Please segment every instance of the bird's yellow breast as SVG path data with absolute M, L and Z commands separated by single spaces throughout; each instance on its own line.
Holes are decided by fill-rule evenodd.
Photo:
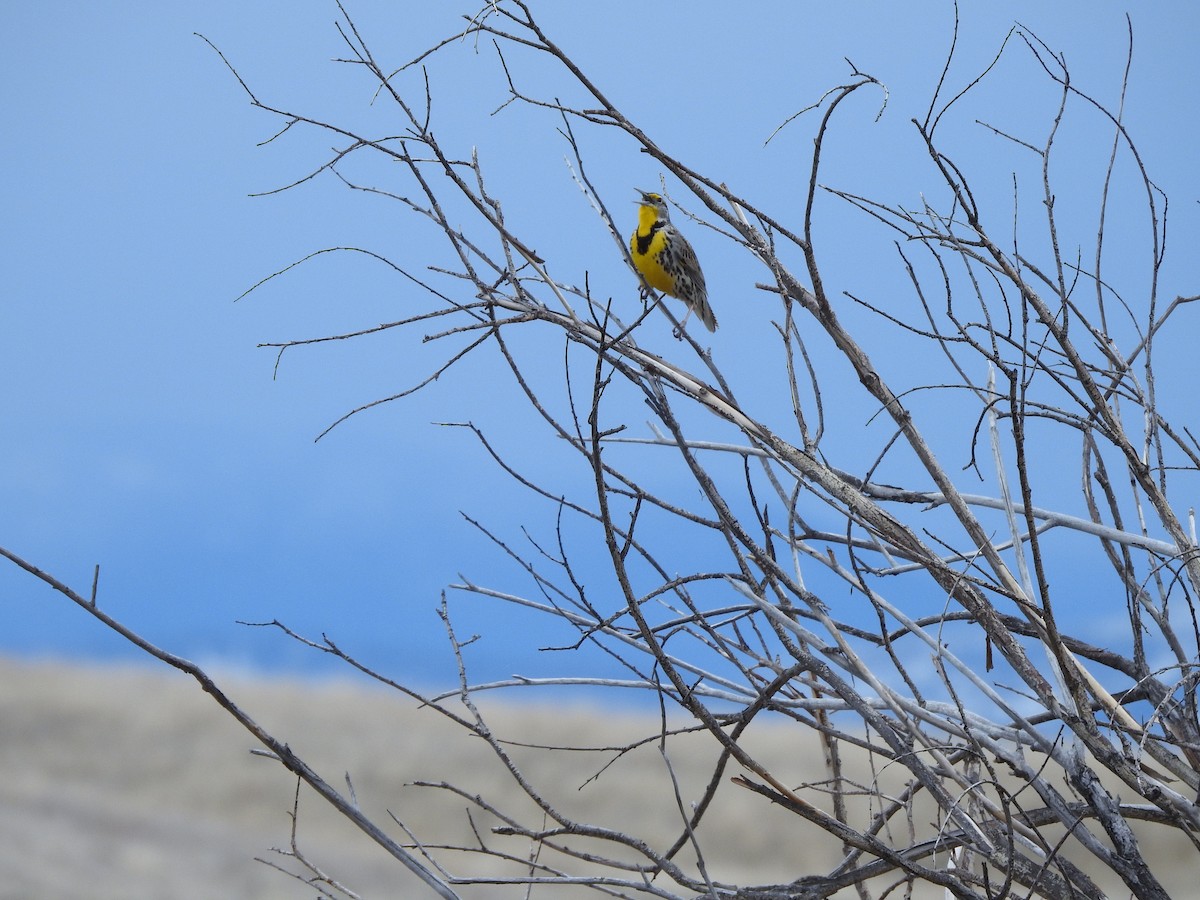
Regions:
M 630 238 L 631 256 L 636 267 L 650 287 L 676 297 L 675 278 L 661 265 L 661 255 L 666 243 L 666 230 L 661 222 L 656 209 L 652 206 L 642 205 L 639 209 L 638 227 Z

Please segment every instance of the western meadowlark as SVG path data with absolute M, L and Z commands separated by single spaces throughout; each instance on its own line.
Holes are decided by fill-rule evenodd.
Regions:
M 630 247 L 634 265 L 650 287 L 682 300 L 688 308 L 680 329 L 693 311 L 711 333 L 717 329 L 717 321 L 708 301 L 704 277 L 692 246 L 671 223 L 666 202 L 659 194 L 640 191 L 638 225 L 631 238 Z

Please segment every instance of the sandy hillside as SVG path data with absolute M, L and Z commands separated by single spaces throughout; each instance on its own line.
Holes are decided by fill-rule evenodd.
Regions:
M 0 898 L 299 898 L 316 896 L 314 889 L 254 859 L 261 856 L 298 872 L 296 864 L 270 851 L 288 846 L 294 779 L 275 762 L 249 753 L 254 741 L 188 679 L 167 669 L 86 668 L 0 660 Z M 345 684 L 311 685 L 219 679 L 234 699 L 340 789 L 350 773 L 359 803 L 384 826 L 391 811 L 428 843 L 470 840 L 467 800 L 409 782 L 450 780 L 522 814 L 531 825 L 539 822 L 479 740 L 466 740 L 442 719 L 386 692 Z M 523 771 L 544 786 L 560 809 L 598 825 L 636 824 L 643 833 L 664 841 L 677 836 L 679 819 L 662 755 L 653 741 L 632 752 L 553 753 L 513 747 Z M 705 831 L 700 834 L 711 876 L 719 880 L 784 881 L 829 865 L 837 850 L 748 792 L 724 787 Z M 307 791 L 301 794 L 299 848 L 323 870 L 364 897 L 424 897 L 410 875 Z M 658 732 L 657 718 L 580 708 L 504 706 L 498 699 L 483 706 L 496 732 L 513 741 L 585 744 L 607 748 Z M 756 737 L 767 758 L 796 782 L 820 779 L 820 755 L 808 735 L 767 727 Z M 708 744 L 679 738 L 668 747 L 685 804 L 697 796 L 709 777 L 715 754 Z M 1194 881 L 1196 853 L 1181 841 L 1155 850 L 1180 862 L 1177 890 Z M 487 871 L 488 862 L 477 857 L 450 857 L 455 873 Z M 522 896 L 494 888 L 467 887 L 461 895 L 472 898 Z M 521 859 L 530 851 L 528 841 L 509 837 L 496 844 Z M 476 811 L 472 820 L 485 835 L 495 820 Z M 544 889 L 533 897 L 582 896 Z
M 287 848 L 295 780 L 274 761 L 250 754 L 254 741 L 189 679 L 168 669 L 83 668 L 0 659 L 0 897 L 177 898 L 207 897 L 310 898 L 315 891 L 253 859 L 257 856 L 299 869 L 270 848 Z M 217 678 L 233 699 L 342 790 L 349 771 L 359 803 L 385 825 L 391 810 L 428 842 L 469 840 L 471 824 L 462 799 L 408 783 L 421 779 L 459 783 L 525 815 L 531 811 L 479 740 L 468 740 L 440 717 L 382 690 L 344 684 L 304 685 Z M 570 756 L 514 749 L 533 777 L 558 789 L 560 807 L 596 823 L 615 825 L 632 820 L 651 833 L 674 838 L 679 824 L 660 751 L 652 744 L 623 756 L 611 750 Z M 395 862 L 306 790 L 301 794 L 299 847 L 313 862 L 363 896 L 419 896 L 422 892 Z M 606 746 L 657 733 L 657 719 L 574 708 L 522 708 L 480 702 L 499 730 L 516 741 L 572 741 Z M 792 872 L 801 849 L 778 837 L 762 838 L 740 828 L 711 851 L 729 877 L 742 876 L 767 854 L 778 855 L 780 879 Z M 699 791 L 715 755 L 707 749 L 693 756 L 681 748 L 677 768 L 689 791 Z M 763 804 L 742 791 L 732 791 L 736 817 L 746 822 Z M 520 896 L 484 888 L 463 888 L 464 897 Z M 487 870 L 483 860 L 458 858 L 456 872 Z M 524 858 L 529 842 L 510 838 L 504 848 Z M 473 820 L 486 830 L 495 821 L 476 813 Z M 585 783 L 609 762 L 602 778 Z

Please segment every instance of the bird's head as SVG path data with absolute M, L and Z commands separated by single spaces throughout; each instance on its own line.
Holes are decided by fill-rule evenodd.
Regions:
M 669 214 L 666 202 L 662 196 L 656 193 L 637 190 L 641 198 L 635 202 L 644 209 L 655 210 L 656 216 L 664 220 L 669 220 Z

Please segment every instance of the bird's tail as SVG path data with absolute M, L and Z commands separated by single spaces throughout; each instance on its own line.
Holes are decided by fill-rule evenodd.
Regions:
M 700 296 L 688 304 L 690 310 L 694 312 L 709 332 L 715 332 L 717 328 L 717 320 L 713 311 L 705 296 Z

